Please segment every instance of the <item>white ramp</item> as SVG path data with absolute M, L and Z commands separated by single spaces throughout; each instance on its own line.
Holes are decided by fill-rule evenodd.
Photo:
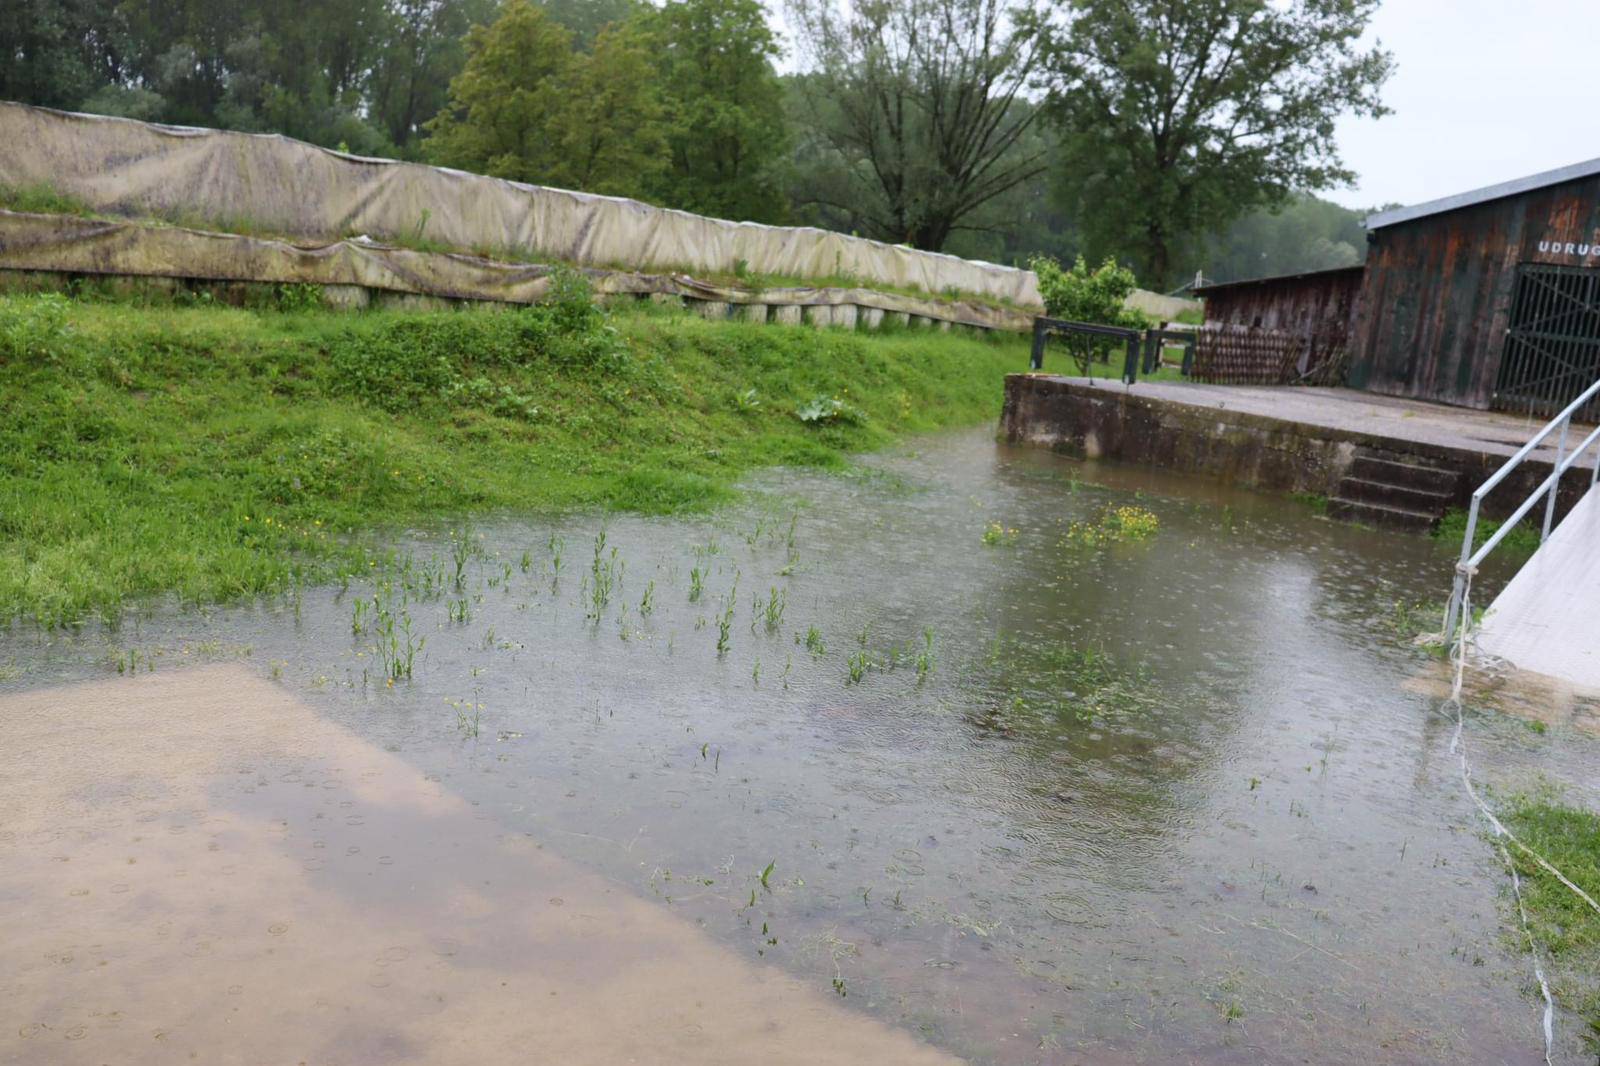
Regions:
M 1600 489 L 1586 494 L 1495 600 L 1487 614 L 1477 640 L 1479 649 L 1506 660 L 1519 668 L 1600 692 Z

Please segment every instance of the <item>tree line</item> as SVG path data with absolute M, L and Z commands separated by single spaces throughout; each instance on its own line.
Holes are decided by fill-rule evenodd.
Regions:
M 1339 265 L 1362 250 L 1344 210 L 1311 195 L 1349 181 L 1331 132 L 1339 114 L 1383 115 L 1380 90 L 1393 65 L 1388 53 L 1359 42 L 1378 0 L 787 0 L 778 27 L 753 0 L 0 0 L 0 98 L 164 122 L 283 134 L 358 153 L 416 159 L 513 179 L 626 196 L 709 215 L 770 223 L 811 224 L 932 250 L 1023 265 L 1034 256 L 1119 258 L 1150 287 L 1171 287 L 1200 269 L 1219 277 Z

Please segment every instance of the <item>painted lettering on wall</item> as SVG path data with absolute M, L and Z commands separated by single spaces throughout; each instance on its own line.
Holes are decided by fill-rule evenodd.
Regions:
M 1538 252 L 1545 256 L 1565 258 L 1574 258 L 1582 260 L 1600 258 L 1600 231 L 1596 231 L 1592 236 L 1575 239 L 1567 239 L 1563 236 L 1541 239 L 1538 243 Z

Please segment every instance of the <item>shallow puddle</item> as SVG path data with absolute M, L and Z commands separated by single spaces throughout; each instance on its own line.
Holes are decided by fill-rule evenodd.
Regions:
M 22 670 L 0 708 L 3 750 L 28 753 L 0 781 L 7 819 L 0 842 L 1 1061 L 395 1061 L 805 1061 L 933 1061 L 946 1053 L 981 1062 L 1537 1061 L 1541 1044 L 1527 961 L 1501 934 L 1502 873 L 1461 790 L 1435 691 L 1443 670 L 1395 634 L 1395 604 L 1443 598 L 1450 560 L 1431 543 L 1334 525 L 1294 502 L 996 445 L 984 433 L 940 438 L 849 478 L 769 473 L 753 504 L 705 520 L 645 520 L 600 518 L 478 525 L 460 562 L 448 531 L 408 537 L 409 568 L 270 605 L 193 614 L 154 610 L 111 633 L 7 635 L 0 658 Z M 1473 757 L 1486 782 L 1514 787 L 1545 775 L 1591 791 L 1600 748 L 1581 727 L 1592 706 L 1552 716 L 1548 733 L 1479 706 L 1468 718 Z M 1148 510 L 1160 528 L 1143 541 L 1096 537 L 1116 507 Z M 414 676 L 386 681 L 409 624 Z M 1565 1023 L 1560 1050 L 1580 1055 L 1576 1023 Z

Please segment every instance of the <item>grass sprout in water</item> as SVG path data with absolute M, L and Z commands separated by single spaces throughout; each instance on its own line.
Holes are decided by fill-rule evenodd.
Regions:
M 1029 721 L 1056 722 L 1066 719 L 1085 723 L 1116 718 L 1157 708 L 1162 695 L 1143 664 L 1125 665 L 1103 650 L 1001 636 L 995 641 L 987 658 L 987 667 L 994 671 L 989 686 L 998 703 L 988 717 L 1005 719 L 1007 727 L 1020 727 Z

